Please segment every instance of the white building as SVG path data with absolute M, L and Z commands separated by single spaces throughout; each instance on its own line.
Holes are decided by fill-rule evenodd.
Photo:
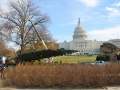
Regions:
M 59 49 L 62 48 L 66 49 L 67 50 L 76 50 L 80 53 L 78 54 L 84 54 L 89 53 L 96 54 L 101 53 L 100 49 L 100 45 L 104 44 L 103 43 L 103 41 L 99 41 L 95 40 L 94 41 L 90 40 L 87 39 L 87 35 L 85 30 L 80 24 L 80 18 L 78 21 L 78 24 L 74 31 L 73 38 L 73 40 L 69 42 L 64 41 L 64 42 L 59 43 Z
M 64 42 L 59 43 L 59 49 L 62 48 L 64 48 L 66 50 L 76 50 L 80 53 L 78 54 L 84 54 L 89 53 L 94 54 L 98 54 L 102 53 L 100 50 L 100 45 L 101 45 L 105 42 L 109 42 L 114 44 L 119 47 L 120 47 L 120 39 L 112 39 L 108 41 L 104 41 L 90 40 L 87 39 L 87 35 L 85 30 L 80 24 L 80 18 L 78 21 L 78 24 L 74 31 L 73 38 L 73 40 L 69 42 L 64 41 Z
M 120 48 L 120 39 L 109 39 L 111 40 L 107 41 L 115 45 L 119 48 Z

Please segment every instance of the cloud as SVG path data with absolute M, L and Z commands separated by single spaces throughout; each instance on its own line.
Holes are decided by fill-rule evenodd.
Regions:
M 101 41 L 105 40 L 104 41 L 111 39 L 120 38 L 120 33 L 119 35 L 120 31 L 120 26 L 116 26 L 118 27 L 109 28 L 100 30 L 93 30 L 88 32 L 88 37 L 89 35 L 91 39 L 103 40 Z
M 106 7 L 106 10 L 110 12 L 109 13 L 110 17 L 113 17 L 120 16 L 120 10 L 119 10 L 116 8 L 114 8 Z
M 99 1 L 100 0 L 79 0 L 79 1 L 87 6 L 92 7 L 94 7 L 98 5 Z
M 9 7 L 8 6 L 10 1 L 17 1 L 15 0 L 0 0 L 0 5 L 1 7 L 5 12 L 8 11 Z
M 120 6 L 120 2 L 116 3 L 115 3 L 111 6 L 115 6 L 119 7 Z
M 120 6 L 120 2 L 116 4 L 116 6 Z
M 7 8 L 6 7 L 6 3 L 7 5 L 8 0 L 0 0 L 0 3 L 1 7 Z
M 9 0 L 0 0 L 0 3 L 3 4 L 7 3 Z

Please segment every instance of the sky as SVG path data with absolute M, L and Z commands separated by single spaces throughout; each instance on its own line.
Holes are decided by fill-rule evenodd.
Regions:
M 80 18 L 81 24 L 84 28 L 86 31 L 89 40 L 93 40 L 95 39 L 99 41 L 106 41 L 112 39 L 120 39 L 120 0 L 33 0 L 34 3 L 39 6 L 42 13 L 46 14 L 50 17 L 51 21 L 49 24 L 48 29 L 50 32 L 53 38 L 57 40 L 57 42 L 61 42 L 68 41 L 68 42 L 73 40 L 73 36 L 76 25 L 77 27 L 78 22 L 78 18 Z M 6 5 L 9 0 L 0 0 L 0 2 L 1 6 L 7 9 Z

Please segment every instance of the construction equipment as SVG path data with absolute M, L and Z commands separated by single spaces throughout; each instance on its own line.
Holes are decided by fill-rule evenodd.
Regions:
M 44 41 L 39 34 L 33 23 L 31 19 L 28 20 L 31 22 L 31 23 L 38 36 L 39 38 L 42 42 L 46 50 L 47 49 L 48 49 Z

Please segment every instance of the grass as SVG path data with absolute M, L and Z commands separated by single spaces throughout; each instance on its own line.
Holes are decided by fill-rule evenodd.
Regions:
M 80 62 L 78 63 L 85 62 L 94 62 L 96 58 L 97 55 L 89 56 L 84 55 L 81 55 L 77 56 L 61 56 L 55 57 L 54 62 L 58 62 L 62 61 L 62 63 L 77 63 Z

